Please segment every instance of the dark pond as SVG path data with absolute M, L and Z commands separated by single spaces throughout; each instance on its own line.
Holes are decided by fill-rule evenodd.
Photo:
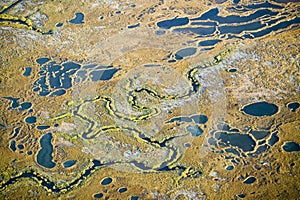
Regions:
M 105 70 L 93 71 L 90 73 L 92 81 L 95 82 L 101 80 L 107 80 L 111 79 L 116 72 L 120 70 L 119 68 L 117 69 L 111 69 Z
M 237 69 L 233 68 L 232 68 L 227 71 L 233 73 L 237 71 Z
M 177 60 L 181 60 L 185 57 L 191 56 L 195 54 L 197 50 L 196 48 L 190 47 L 191 48 L 180 49 L 180 50 L 176 52 L 175 57 Z
M 234 169 L 234 166 L 228 166 L 227 165 L 226 170 L 230 171 Z
M 245 198 L 247 196 L 244 194 L 238 194 L 237 196 L 240 198 Z
M 138 200 L 138 196 L 131 196 L 130 200 Z
M 64 162 L 62 163 L 64 164 L 62 164 L 64 168 L 68 168 L 73 166 L 77 163 L 76 162 L 75 160 L 68 160 Z
M 138 24 L 128 26 L 128 29 L 132 29 L 140 26 L 140 23 L 136 23 Z
M 279 141 L 279 137 L 277 136 L 278 132 L 276 131 L 274 132 L 273 132 L 269 140 L 268 139 L 268 143 L 271 147 L 272 146 Z
M 199 126 L 190 126 L 190 125 L 186 127 L 186 130 L 191 133 L 192 136 L 196 137 L 202 135 L 203 131 Z
M 253 151 L 256 144 L 254 140 L 248 135 L 244 134 L 232 133 L 222 132 L 218 132 L 216 133 L 216 137 L 219 141 L 218 143 L 221 147 L 234 146 L 232 147 L 237 147 L 241 149 L 245 152 L 249 151 Z
M 103 193 L 96 193 L 98 194 L 94 194 L 93 197 L 93 198 L 98 199 L 102 198 L 104 196 Z
M 266 26 L 265 24 L 261 24 L 261 22 L 251 22 L 253 23 L 249 23 L 241 25 L 235 25 L 237 26 L 231 25 L 225 25 L 219 26 L 219 30 L 221 34 L 226 34 L 230 33 L 235 34 L 239 34 L 243 32 L 243 31 L 247 31 L 256 30 L 260 29 Z
M 249 115 L 256 116 L 271 116 L 277 113 L 278 111 L 278 107 L 274 104 L 269 103 L 264 101 L 260 102 L 258 102 L 244 106 L 242 109 L 243 112 Z
M 192 119 L 190 117 L 180 116 L 182 117 L 177 117 L 173 118 L 166 122 L 166 123 L 179 122 L 192 122 Z
M 18 100 L 21 98 L 7 97 L 2 97 L 8 100 L 12 101 L 12 105 L 11 103 L 12 108 L 17 108 L 19 105 Z
M 51 60 L 48 58 L 39 58 L 35 60 L 37 61 L 36 62 L 40 65 L 42 65 L 48 62 L 49 61 Z
M 26 67 L 25 69 L 25 73 L 24 71 L 23 76 L 27 76 L 26 77 L 30 76 L 31 72 L 32 72 L 32 68 L 30 67 Z
M 123 187 L 124 188 L 119 188 L 118 191 L 119 193 L 123 193 L 127 191 L 127 188 Z
M 84 22 L 83 23 L 84 18 L 84 14 L 82 13 L 75 13 L 76 17 L 75 15 L 75 18 L 70 20 L 69 22 L 73 24 L 83 24 Z
M 93 197 L 97 199 L 99 199 L 103 197 L 103 194 L 101 193 L 96 193 L 98 194 L 94 194 Z
M 174 29 L 174 32 L 185 33 L 192 33 L 202 36 L 210 35 L 214 33 L 216 30 L 216 28 L 214 27 L 197 27 L 193 28 L 178 28 Z
M 157 26 L 164 29 L 170 29 L 172 27 L 177 26 L 181 26 L 185 25 L 189 23 L 189 19 L 186 17 L 184 18 L 176 18 L 169 20 L 165 20 L 157 23 Z
M 18 149 L 23 150 L 24 149 L 24 145 L 23 144 L 19 144 L 17 145 Z
M 10 144 L 10 146 L 9 146 L 12 151 L 16 151 L 16 142 L 15 141 L 11 141 Z
M 205 124 L 208 120 L 207 116 L 203 115 L 197 115 L 199 114 L 190 116 L 191 119 L 196 123 L 201 124 Z
M 208 40 L 202 41 L 198 43 L 198 46 L 212 46 L 222 41 L 223 40 L 219 40 L 217 39 L 215 40 Z
M 286 28 L 293 24 L 299 24 L 300 22 L 300 18 L 298 17 L 295 18 L 290 20 L 283 21 L 273 26 L 272 26 L 269 28 L 261 30 L 261 31 L 251 33 L 255 36 L 253 37 L 261 37 L 274 31 L 278 31 L 278 30 Z
M 36 123 L 36 117 L 32 116 L 25 118 L 25 122 L 29 124 L 33 124 Z
M 254 177 L 250 177 L 246 178 L 243 182 L 245 184 L 251 184 L 255 182 L 256 180 L 256 178 Z
M 300 106 L 300 104 L 297 102 L 292 102 L 294 103 L 290 103 L 286 106 L 293 112 L 297 112 L 296 111 Z
M 250 134 L 254 136 L 255 139 L 260 140 L 268 136 L 270 133 L 269 131 L 258 131 L 252 130 L 251 129 Z
M 299 144 L 298 144 L 294 142 L 287 142 L 281 147 L 285 150 L 283 151 L 290 152 L 295 152 L 300 151 L 300 147 Z
M 32 103 L 28 102 L 23 102 L 20 106 L 22 107 L 18 109 L 20 110 L 18 111 L 23 111 L 29 109 L 32 105 Z
M 266 8 L 281 9 L 285 7 L 283 7 L 278 5 L 272 4 L 269 2 L 265 2 L 263 3 L 253 4 L 244 6 L 245 8 L 250 9 L 257 9 Z
M 62 27 L 63 25 L 63 23 L 58 23 L 57 22 L 56 27 Z
M 48 125 L 44 125 L 46 126 L 37 126 L 36 128 L 39 130 L 45 130 L 51 127 Z
M 101 185 L 110 185 L 108 184 L 112 183 L 112 178 L 108 177 L 106 178 L 105 178 L 101 181 Z
M 51 168 L 55 167 L 55 163 L 52 160 L 53 147 L 51 142 L 52 138 L 52 137 L 51 133 L 46 133 L 48 134 L 45 134 L 41 137 L 40 142 L 41 149 L 39 151 L 37 155 L 37 163 L 42 166 L 47 168 Z

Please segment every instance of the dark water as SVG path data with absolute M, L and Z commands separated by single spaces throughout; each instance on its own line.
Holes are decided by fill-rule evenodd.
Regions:
M 3 97 L 3 98 L 11 101 L 11 108 L 13 108 L 13 109 L 18 107 L 19 105 L 18 100 L 21 98 L 7 97 Z
M 201 124 L 205 124 L 208 120 L 207 116 L 203 115 L 193 115 L 189 117 L 196 123 Z
M 118 191 L 119 193 L 123 193 L 127 191 L 127 188 L 123 187 L 124 188 L 119 188 Z
M 232 133 L 222 132 L 218 132 L 217 131 L 216 136 L 219 141 L 218 144 L 222 147 L 230 146 L 237 147 L 241 149 L 245 152 L 249 151 L 253 151 L 256 144 L 256 142 L 248 135 L 244 134 Z
M 298 144 L 294 142 L 287 142 L 281 147 L 285 150 L 283 151 L 290 152 L 296 152 L 300 151 L 300 148 L 299 144 Z
M 57 22 L 56 27 L 62 27 L 63 25 L 63 23 L 58 23 Z
M 254 177 L 250 177 L 246 178 L 243 182 L 245 184 L 251 184 L 255 182 L 256 180 L 256 178 Z
M 25 69 L 25 73 L 24 71 L 23 76 L 27 77 L 31 75 L 32 69 L 31 67 L 26 67 Z
M 75 160 L 68 160 L 64 162 L 62 163 L 64 164 L 62 164 L 64 168 L 68 168 L 73 166 L 77 163 L 76 162 Z
M 15 141 L 11 141 L 10 144 L 10 146 L 9 146 L 12 151 L 16 151 L 16 142 Z
M 39 58 L 35 60 L 37 61 L 36 62 L 40 65 L 42 65 L 48 62 L 49 61 L 51 60 L 48 58 Z
M 191 56 L 195 54 L 197 50 L 196 48 L 190 47 L 191 48 L 180 49 L 180 50 L 176 52 L 175 57 L 177 60 L 180 60 L 184 58 L 185 57 Z
M 296 111 L 300 106 L 300 104 L 297 102 L 292 102 L 294 103 L 290 103 L 286 106 L 293 112 L 297 112 Z
M 271 116 L 277 113 L 278 111 L 278 107 L 274 104 L 269 103 L 264 101 L 260 102 L 258 102 L 248 105 L 244 107 L 243 107 L 242 111 L 249 115 L 256 116 Z
M 33 103 L 28 102 L 24 102 L 20 104 L 21 108 L 19 108 L 19 111 L 23 111 L 28 109 L 31 108 L 32 104 Z
M 41 148 L 38 153 L 37 156 L 37 163 L 42 166 L 47 168 L 51 168 L 55 167 L 55 163 L 52 160 L 53 147 L 51 142 L 52 138 L 52 137 L 51 133 L 46 133 L 48 134 L 43 135 L 40 140 L 40 144 Z
M 36 128 L 39 130 L 45 130 L 51 127 L 48 125 L 44 125 L 46 126 L 37 126 Z
M 25 118 L 25 122 L 29 124 L 33 124 L 36 123 L 36 117 L 32 116 Z
M 93 197 L 97 199 L 99 199 L 103 197 L 103 193 L 96 193 L 98 194 L 94 194 Z
M 251 129 L 250 134 L 253 135 L 256 140 L 260 140 L 268 136 L 270 133 L 269 131 L 258 131 L 252 130 Z
M 226 170 L 230 171 L 234 169 L 234 166 L 228 166 L 227 165 Z
M 132 25 L 128 26 L 128 29 L 131 29 L 136 28 L 140 26 L 140 23 L 139 23 Z
M 112 183 L 112 178 L 108 177 L 106 178 L 105 178 L 101 181 L 101 185 L 110 185 L 108 184 Z
M 196 137 L 202 135 L 203 131 L 200 127 L 196 125 L 197 126 L 190 126 L 190 125 L 186 127 L 186 130 L 191 133 L 192 136 Z
M 69 22 L 73 24 L 83 24 L 84 22 L 83 23 L 84 18 L 84 14 L 82 13 L 75 13 L 76 17 L 75 15 L 75 18 L 70 20 Z
M 212 46 L 222 41 L 222 40 L 217 39 L 215 40 L 207 40 L 199 42 L 198 44 L 199 48 L 201 46 Z
M 111 79 L 116 72 L 120 70 L 121 69 L 107 69 L 109 70 L 93 71 L 90 73 L 92 81 L 94 82 L 102 80 L 107 80 Z
M 176 18 L 169 20 L 165 20 L 157 23 L 157 26 L 164 29 L 170 29 L 172 27 L 176 26 L 180 26 L 185 25 L 189 23 L 189 19 L 186 17 L 184 18 Z

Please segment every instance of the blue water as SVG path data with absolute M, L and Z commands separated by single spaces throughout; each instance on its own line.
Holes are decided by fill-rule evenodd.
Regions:
M 48 134 L 45 134 L 41 137 L 40 142 L 41 149 L 39 151 L 37 155 L 37 163 L 42 166 L 47 168 L 51 168 L 55 167 L 55 163 L 52 160 L 53 147 L 51 142 L 52 138 L 52 137 L 51 133 L 46 133 Z
M 17 145 L 18 149 L 23 150 L 24 149 L 24 145 L 23 144 L 19 144 Z
M 63 25 L 63 23 L 58 23 L 57 22 L 56 27 L 62 27 Z
M 264 101 L 260 102 L 258 102 L 250 104 L 251 105 L 246 105 L 242 110 L 243 112 L 249 115 L 256 116 L 271 116 L 277 113 L 278 111 L 278 107 L 274 104 L 269 103 Z
M 203 131 L 200 127 L 196 126 L 192 126 L 190 125 L 186 127 L 186 130 L 190 132 L 192 136 L 196 137 L 202 135 Z
M 197 50 L 196 48 L 190 47 L 189 48 L 181 49 L 176 52 L 175 57 L 177 60 L 180 60 L 184 58 L 185 57 L 191 56 L 195 54 Z
M 216 28 L 214 27 L 198 27 L 194 28 L 194 27 L 192 28 L 178 28 L 174 29 L 174 32 L 185 33 L 192 33 L 202 36 L 212 35 L 216 30 Z
M 296 111 L 300 106 L 300 104 L 297 102 L 292 102 L 294 103 L 290 103 L 287 105 L 289 109 L 293 112 L 297 112 Z
M 130 200 L 138 200 L 138 196 L 131 196 Z
M 103 193 L 96 193 L 98 194 L 94 194 L 93 197 L 97 199 L 99 199 L 103 197 Z
M 234 169 L 234 166 L 228 166 L 227 165 L 226 170 L 230 171 Z
M 21 98 L 7 97 L 2 97 L 8 100 L 12 101 L 12 105 L 11 103 L 12 108 L 17 108 L 19 105 L 18 100 Z
M 269 131 L 258 131 L 252 130 L 251 129 L 250 134 L 253 135 L 256 140 L 260 140 L 268 136 L 270 133 Z
M 198 44 L 199 48 L 201 46 L 212 46 L 222 41 L 222 40 L 217 39 L 215 40 L 207 40 L 199 42 Z
M 256 180 L 256 178 L 254 177 L 249 177 L 245 180 L 244 181 L 243 183 L 247 184 L 251 184 L 255 182 Z
M 245 152 L 249 151 L 253 151 L 256 144 L 256 142 L 248 135 L 235 133 L 219 132 L 217 134 L 216 132 L 216 137 L 219 141 L 219 146 L 224 147 L 230 146 L 237 147 L 241 149 Z
M 36 117 L 32 116 L 25 118 L 25 122 L 29 124 L 33 124 L 36 123 Z
M 139 23 L 132 25 L 128 26 L 128 29 L 132 29 L 140 26 L 140 23 Z
M 102 70 L 96 71 L 92 71 L 90 74 L 92 81 L 94 82 L 102 80 L 107 80 L 111 79 L 116 72 L 120 70 L 121 69 L 109 69 L 107 70 Z
M 124 188 L 119 188 L 118 191 L 119 193 L 123 193 L 127 191 L 127 188 L 123 187 Z
M 68 160 L 66 161 L 62 164 L 64 168 L 68 168 L 74 166 L 75 165 L 77 161 L 73 160 Z
M 101 181 L 101 185 L 110 185 L 108 184 L 112 183 L 112 178 L 108 177 L 106 178 L 105 178 Z
M 249 23 L 241 25 L 235 25 L 237 26 L 231 25 L 225 25 L 219 26 L 219 30 L 221 34 L 229 34 L 227 33 L 235 34 L 239 34 L 243 32 L 243 31 L 247 31 L 256 30 L 263 28 L 267 25 L 263 24 L 260 23 L 262 22 L 251 22 L 253 23 Z
M 32 68 L 30 67 L 26 67 L 25 69 L 25 73 L 24 71 L 23 76 L 27 77 L 30 76 L 31 72 L 32 72 Z
M 37 126 L 36 128 L 39 130 L 45 130 L 51 127 L 48 125 L 44 125 L 46 126 Z
M 203 115 L 193 115 L 189 117 L 196 123 L 201 124 L 205 124 L 208 120 L 207 116 Z
M 237 69 L 233 68 L 232 68 L 227 71 L 233 73 L 237 71 Z
M 184 18 L 176 18 L 168 20 L 165 20 L 157 23 L 157 26 L 164 29 L 170 29 L 172 27 L 177 26 L 181 26 L 185 25 L 189 23 L 189 19 L 186 17 Z
M 48 62 L 49 61 L 51 60 L 48 58 L 39 58 L 35 60 L 37 61 L 36 62 L 40 65 L 42 65 Z
M 84 18 L 84 14 L 82 13 L 75 13 L 76 17 L 75 15 L 75 18 L 70 20 L 69 22 L 73 24 L 83 24 L 84 22 L 83 23 Z
M 16 151 L 16 142 L 15 141 L 11 141 L 10 144 L 9 148 L 13 151 Z
M 20 105 L 22 107 L 18 109 L 20 110 L 18 111 L 23 111 L 28 109 L 31 108 L 32 104 L 33 103 L 28 102 L 24 102 Z
M 279 137 L 277 136 L 278 134 L 278 132 L 276 131 L 272 133 L 271 137 L 268 141 L 268 143 L 271 147 L 272 146 L 275 144 L 279 141 Z
M 300 148 L 299 144 L 298 144 L 294 142 L 287 142 L 281 147 L 285 150 L 283 151 L 290 152 L 296 152 L 300 151 Z

